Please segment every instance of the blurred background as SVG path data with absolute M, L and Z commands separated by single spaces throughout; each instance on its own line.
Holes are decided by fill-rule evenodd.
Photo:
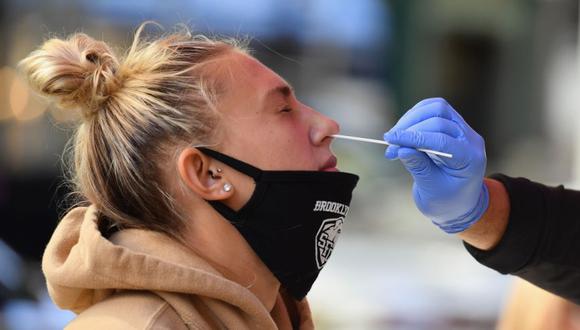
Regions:
M 0 6 L 0 193 L 0 329 L 59 329 L 74 316 L 51 305 L 40 269 L 41 254 L 62 212 L 63 195 L 61 154 L 74 126 L 74 115 L 60 111 L 32 93 L 16 70 L 16 63 L 47 38 L 82 31 L 111 43 L 121 53 L 129 44 L 136 26 L 146 20 L 155 20 L 169 29 L 182 22 L 201 33 L 251 38 L 256 57 L 286 78 L 294 86 L 301 100 L 341 123 L 342 133 L 380 139 L 402 114 L 422 98 L 444 96 L 487 141 L 488 173 L 500 172 L 548 183 L 580 187 L 580 136 L 578 132 L 580 95 L 578 0 L 427 0 L 283 0 L 188 0 L 101 0 L 2 0 Z M 480 266 L 469 256 L 458 239 L 442 233 L 415 209 L 411 195 L 411 180 L 399 163 L 384 160 L 382 147 L 338 140 L 333 143 L 343 171 L 357 172 L 361 177 L 341 241 L 308 297 L 319 329 L 492 329 L 508 297 L 512 279 Z

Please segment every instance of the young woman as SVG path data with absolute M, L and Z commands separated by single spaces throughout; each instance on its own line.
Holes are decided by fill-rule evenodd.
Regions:
M 141 26 L 127 54 L 120 61 L 106 44 L 83 34 L 75 34 L 65 40 L 50 39 L 20 63 L 33 88 L 53 99 L 63 108 L 81 111 L 82 119 L 72 143 L 72 181 L 81 200 L 61 221 L 45 251 L 43 266 L 51 296 L 57 305 L 79 314 L 69 328 L 122 329 L 208 329 L 221 328 L 236 329 L 313 328 L 313 323 L 305 296 L 331 253 L 345 217 L 358 177 L 337 171 L 337 160 L 330 150 L 331 136 L 339 131 L 337 123 L 298 101 L 288 83 L 247 53 L 244 47 L 234 42 L 178 33 L 147 41 L 140 37 Z

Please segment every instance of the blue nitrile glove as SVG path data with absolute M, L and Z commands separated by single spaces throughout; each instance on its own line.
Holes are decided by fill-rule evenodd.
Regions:
M 481 218 L 489 205 L 489 193 L 483 181 L 486 164 L 485 144 L 483 138 L 474 131 L 452 107 L 443 98 L 432 98 L 421 101 L 405 114 L 392 129 L 385 133 L 384 139 L 392 145 L 387 148 L 385 155 L 388 159 L 399 159 L 414 178 L 413 195 L 417 208 L 434 223 L 447 233 L 457 233 L 467 229 Z M 418 151 L 414 148 L 425 148 L 452 154 L 454 158 L 446 158 Z

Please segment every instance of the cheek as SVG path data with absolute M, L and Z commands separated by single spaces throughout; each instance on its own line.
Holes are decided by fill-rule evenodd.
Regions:
M 309 134 L 309 129 L 306 121 L 297 116 L 272 114 L 271 116 L 263 116 L 252 119 L 248 118 L 231 121 L 226 124 L 226 134 L 223 146 L 223 152 L 266 170 L 313 170 L 317 169 Z
M 297 118 L 281 118 L 277 125 L 272 125 L 268 133 L 270 137 L 269 149 L 270 159 L 271 168 L 284 169 L 307 170 L 316 169 L 315 162 L 313 155 L 313 151 L 309 136 L 309 127 Z

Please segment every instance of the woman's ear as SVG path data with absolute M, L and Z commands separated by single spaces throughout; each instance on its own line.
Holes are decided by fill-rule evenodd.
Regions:
M 207 156 L 196 148 L 187 147 L 180 153 L 177 165 L 180 177 L 189 189 L 205 200 L 224 200 L 230 198 L 234 192 L 234 187 L 227 179 L 217 161 Z

